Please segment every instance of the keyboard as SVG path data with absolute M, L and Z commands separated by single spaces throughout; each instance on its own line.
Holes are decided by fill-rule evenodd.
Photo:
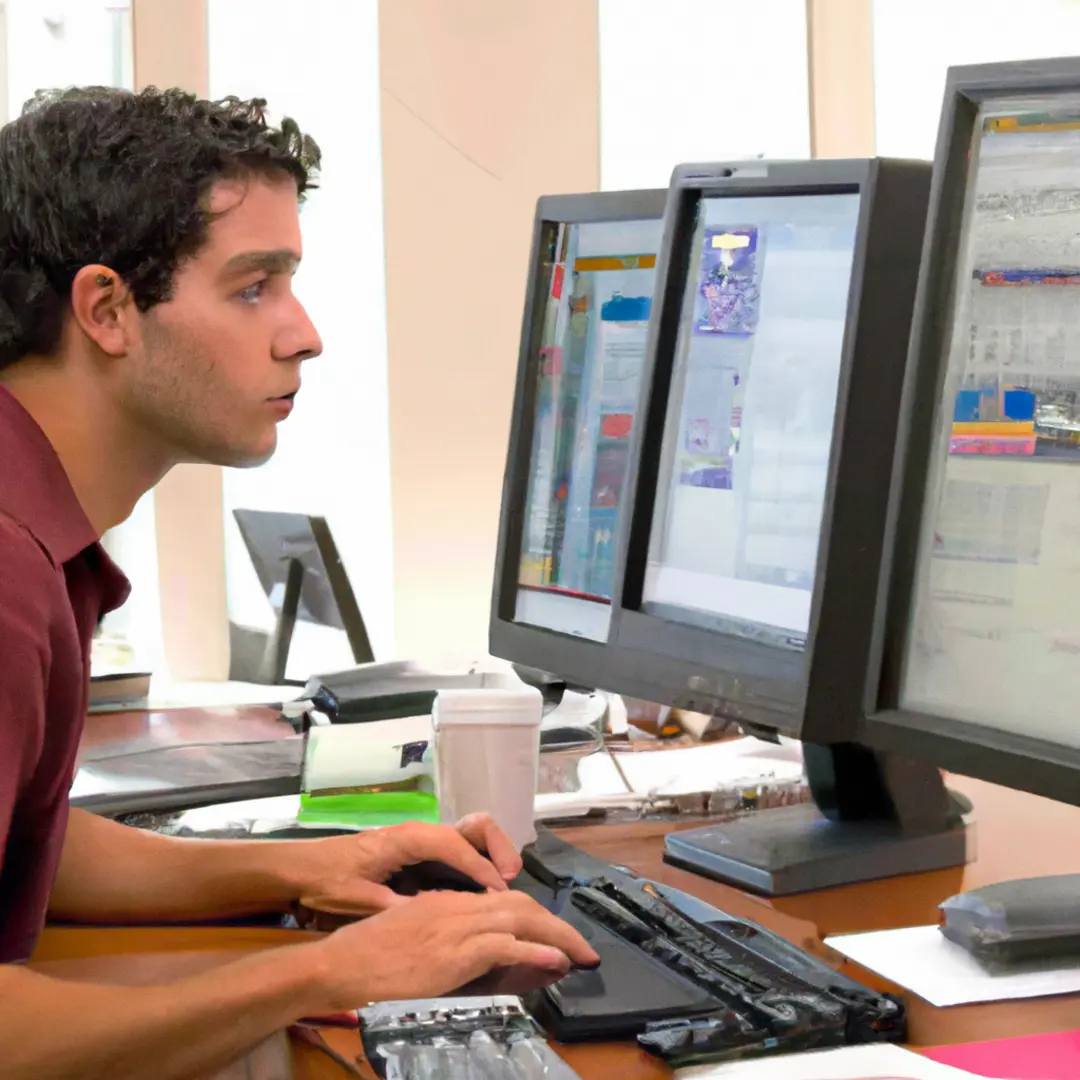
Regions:
M 573 972 L 555 985 L 530 996 L 528 1005 L 553 1038 L 563 1042 L 636 1038 L 641 1046 L 675 1066 L 880 1041 L 903 1041 L 906 1031 L 904 1007 L 897 999 L 871 991 L 759 925 L 729 915 L 682 892 L 590 857 L 546 832 L 526 854 L 526 871 L 515 884 L 575 926 L 602 956 L 599 970 Z

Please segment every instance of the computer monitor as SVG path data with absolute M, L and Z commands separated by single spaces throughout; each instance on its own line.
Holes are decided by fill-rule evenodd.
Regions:
M 937 151 L 927 244 L 916 312 L 890 529 L 896 538 L 884 567 L 864 738 L 874 746 L 924 757 L 945 768 L 1071 803 L 1080 803 L 1080 732 L 1074 703 L 1080 698 L 1080 58 L 956 68 L 949 72 Z
M 816 161 L 680 166 L 672 179 L 632 462 L 635 467 L 627 486 L 609 644 L 613 657 L 634 656 L 634 671 L 618 672 L 610 688 L 725 718 L 766 737 L 786 734 L 803 740 L 808 777 L 817 804 L 758 812 L 736 824 L 673 834 L 666 843 L 670 861 L 773 895 L 961 863 L 964 857 L 963 822 L 934 767 L 876 755 L 854 743 L 862 718 L 863 692 L 908 343 L 930 184 L 931 164 L 884 160 Z
M 593 688 L 606 686 L 611 663 L 607 646 L 615 553 L 660 246 L 666 190 L 542 197 L 538 202 L 526 291 L 515 395 L 504 484 L 490 622 L 491 654 Z
M 231 661 L 230 676 L 235 679 L 272 685 L 286 685 L 287 658 L 297 620 L 345 631 L 356 664 L 370 663 L 374 658 L 369 637 L 347 574 L 326 521 L 320 517 L 291 513 L 237 509 L 232 512 L 260 582 L 273 610 L 275 623 L 272 633 L 235 625 L 230 626 Z

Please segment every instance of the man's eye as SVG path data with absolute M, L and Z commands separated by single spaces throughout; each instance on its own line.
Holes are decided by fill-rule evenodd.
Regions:
M 249 286 L 238 293 L 238 297 L 245 303 L 256 303 L 261 297 L 266 285 L 266 281 L 262 280 Z

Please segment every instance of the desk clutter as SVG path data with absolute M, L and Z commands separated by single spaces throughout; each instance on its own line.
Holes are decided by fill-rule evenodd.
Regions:
M 790 739 L 775 743 L 749 737 L 703 742 L 668 723 L 666 736 L 632 722 L 620 697 L 562 689 L 542 702 L 540 693 L 511 674 L 484 672 L 478 685 L 394 692 L 378 683 L 384 714 L 442 701 L 442 753 L 432 713 L 381 716 L 369 696 L 362 711 L 348 711 L 339 700 L 328 715 L 311 700 L 291 705 L 272 722 L 262 715 L 222 714 L 202 730 L 181 711 L 139 729 L 125 725 L 117 737 L 84 748 L 71 796 L 72 804 L 142 827 L 179 835 L 211 837 L 306 835 L 379 827 L 409 821 L 451 820 L 484 806 L 522 843 L 531 839 L 530 821 L 587 823 L 706 816 L 722 822 L 755 811 L 810 801 L 800 745 Z M 510 758 L 521 764 L 513 778 L 504 766 Z M 331 709 L 326 693 L 318 693 L 321 705 Z M 523 802 L 531 786 L 536 797 Z
M 896 999 L 870 991 L 753 922 L 731 916 L 684 893 L 593 858 L 545 830 L 525 853 L 525 870 L 513 884 L 578 929 L 602 957 L 598 969 L 573 971 L 557 982 L 515 997 L 456 997 L 373 1005 L 358 1012 L 368 1060 L 389 1080 L 421 1080 L 442 1077 L 570 1080 L 575 1074 L 545 1045 L 545 1036 L 563 1044 L 634 1039 L 643 1050 L 675 1068 L 789 1054 L 814 1049 L 901 1041 L 906 1034 L 905 1009 Z M 507 973 L 527 980 L 528 973 Z
M 579 1080 L 578 1076 L 546 1043 L 542 1031 L 515 996 L 443 998 L 378 1004 L 359 1011 L 367 1060 L 389 1080 L 542 1080 Z

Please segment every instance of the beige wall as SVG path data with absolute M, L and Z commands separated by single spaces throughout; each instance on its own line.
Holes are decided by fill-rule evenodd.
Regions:
M 229 656 L 224 550 L 224 530 L 221 469 L 204 466 L 182 466 L 173 470 L 154 490 L 164 651 L 172 677 L 179 679 L 227 679 Z M 208 90 L 208 59 L 206 0 L 133 0 L 134 75 L 136 88 L 179 86 L 205 96 Z
M 532 213 L 538 194 L 599 187 L 598 0 L 549 0 L 542 4 L 485 0 L 379 0 L 388 324 L 396 634 L 400 656 L 484 649 L 498 513 Z M 223 677 L 228 653 L 220 470 L 202 468 L 179 469 L 159 487 L 155 498 L 165 648 L 177 677 Z M 814 155 L 859 156 L 874 153 L 871 0 L 807 0 Z M 180 85 L 207 91 L 206 0 L 134 0 L 135 84 Z
M 598 0 L 546 0 L 542 3 L 475 0 L 379 0 L 381 69 L 396 637 L 399 656 L 485 650 L 494 552 L 533 211 L 539 194 L 597 189 L 599 182 Z
M 871 156 L 875 153 L 872 0 L 807 0 L 812 156 L 834 158 Z

